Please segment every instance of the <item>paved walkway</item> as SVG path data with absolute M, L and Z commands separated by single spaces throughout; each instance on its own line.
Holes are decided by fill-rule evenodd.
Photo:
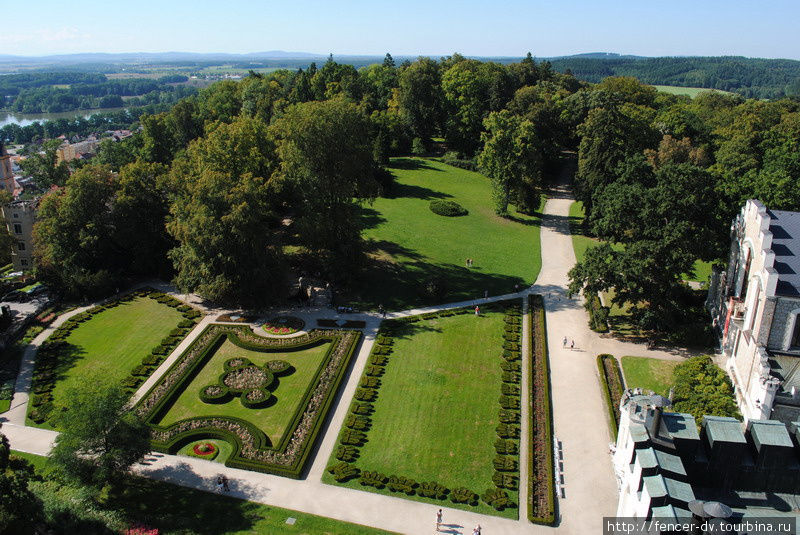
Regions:
M 554 193 L 545 206 L 541 236 L 542 252 L 542 270 L 534 286 L 520 293 L 391 313 L 387 317 L 400 317 L 438 310 L 478 304 L 537 293 L 545 297 L 556 437 L 562 446 L 563 494 L 559 499 L 560 522 L 556 528 L 533 525 L 525 520 L 527 461 L 527 373 L 523 373 L 523 413 L 520 510 L 524 520 L 508 520 L 444 507 L 444 521 L 452 535 L 468 533 L 479 522 L 487 535 L 504 535 L 558 533 L 571 534 L 598 533 L 602 517 L 616 512 L 617 491 L 608 448 L 610 437 L 595 364 L 596 354 L 637 355 L 668 359 L 684 358 L 679 352 L 650 351 L 643 345 L 602 337 L 588 328 L 585 312 L 579 300 L 566 298 L 567 273 L 575 261 L 568 221 L 568 212 L 572 199 L 564 184 Z M 329 309 L 292 309 L 284 312 L 301 317 L 312 328 L 318 318 L 366 320 L 365 337 L 322 432 L 322 439 L 313 455 L 306 479 L 298 480 L 230 468 L 215 462 L 155 453 L 135 469 L 145 476 L 189 487 L 213 491 L 217 475 L 225 474 L 232 483 L 232 495 L 249 500 L 403 533 L 424 534 L 433 532 L 435 511 L 438 506 L 323 484 L 321 479 L 360 376 L 367 361 L 381 318 L 371 314 L 349 314 L 338 316 Z M 7 422 L 2 428 L 15 449 L 44 455 L 48 453 L 57 433 L 24 426 L 24 418 L 36 347 L 71 314 L 59 318 L 26 349 L 11 410 L 0 417 Z M 196 296 L 186 296 L 169 292 L 210 312 L 137 392 L 136 400 L 161 376 L 185 347 L 218 315 L 229 311 L 210 308 Z M 563 348 L 561 340 L 565 337 L 575 341 L 575 349 Z M 164 291 L 170 290 L 165 284 L 150 284 Z

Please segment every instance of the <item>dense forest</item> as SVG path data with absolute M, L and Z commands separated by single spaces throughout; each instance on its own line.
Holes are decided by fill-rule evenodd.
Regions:
M 0 94 L 6 99 L 2 107 L 12 111 L 26 113 L 51 113 L 85 109 L 121 107 L 126 105 L 131 107 L 162 103 L 172 103 L 195 92 L 194 88 L 173 84 L 185 82 L 189 79 L 182 75 L 169 75 L 156 79 L 141 78 L 108 80 L 104 74 L 78 73 L 37 73 L 0 76 Z
M 553 68 L 561 72 L 569 71 L 579 79 L 596 83 L 609 76 L 632 76 L 647 84 L 707 88 L 735 92 L 749 98 L 780 98 L 785 96 L 800 95 L 800 60 L 768 59 L 737 57 L 663 57 L 649 58 L 637 57 L 601 58 L 574 56 L 552 59 Z
M 680 330 L 695 300 L 683 280 L 697 259 L 712 261 L 724 257 L 730 220 L 746 198 L 757 197 L 774 209 L 800 209 L 800 101 L 789 99 L 762 101 L 712 92 L 693 98 L 660 93 L 631 77 L 610 77 L 590 85 L 530 57 L 507 65 L 452 56 L 438 61 L 426 57 L 397 65 L 388 54 L 384 62 L 359 69 L 330 59 L 325 65 L 219 82 L 175 104 L 168 111 L 140 116 L 141 132 L 121 143 L 106 142 L 93 163 L 66 177 L 37 169 L 41 186 L 62 185 L 43 197 L 36 231 L 38 275 L 52 285 L 79 295 L 103 294 L 125 279 L 151 275 L 171 277 L 182 290 L 195 291 L 222 303 L 256 306 L 284 297 L 288 273 L 305 269 L 342 284 L 357 284 L 365 261 L 358 205 L 392 191 L 392 174 L 384 168 L 392 156 L 444 150 L 443 162 L 480 170 L 494 187 L 495 197 L 485 201 L 502 217 L 512 205 L 522 212 L 535 210 L 549 178 L 577 152 L 576 194 L 586 210 L 586 232 L 618 247 L 594 247 L 571 273 L 573 291 L 615 289 L 615 303 L 631 306 L 634 318 L 644 329 Z

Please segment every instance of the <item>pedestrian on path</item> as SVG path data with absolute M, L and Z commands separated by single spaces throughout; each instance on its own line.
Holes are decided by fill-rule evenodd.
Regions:
M 481 535 L 481 526 L 478 524 L 473 530 L 472 535 Z
M 225 492 L 230 492 L 229 482 L 226 476 L 223 475 L 222 477 L 222 481 L 223 489 Z
M 480 310 L 478 305 L 476 305 L 474 311 L 475 311 L 475 315 L 478 316 L 480 315 Z
M 443 517 L 442 509 L 439 509 L 436 515 L 436 531 L 439 532 L 440 530 L 440 526 L 442 522 L 442 515 Z
M 217 492 L 222 492 L 224 488 L 223 482 L 222 480 L 222 476 L 218 476 L 217 478 L 216 487 Z
M 571 350 L 575 348 L 574 347 L 575 344 L 573 339 L 570 344 L 570 348 Z
M 382 304 L 379 304 L 378 309 L 379 312 L 382 316 L 384 319 L 386 316 L 386 311 Z
M 567 337 L 565 336 L 563 339 L 563 348 L 566 348 L 568 341 Z

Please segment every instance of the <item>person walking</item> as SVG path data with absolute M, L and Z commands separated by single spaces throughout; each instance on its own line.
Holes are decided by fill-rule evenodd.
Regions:
M 479 523 L 473 530 L 472 535 L 481 535 L 481 527 Z
M 478 305 L 476 305 L 474 311 L 475 311 L 475 315 L 478 316 L 480 315 L 480 310 Z
M 566 348 L 568 341 L 567 337 L 565 336 L 563 339 L 563 348 Z
M 222 481 L 223 489 L 225 492 L 230 492 L 229 482 L 226 476 L 223 475 L 222 477 Z
M 571 350 L 575 348 L 574 347 L 575 344 L 573 339 L 570 344 L 570 348 Z
M 437 513 L 436 514 L 436 531 L 439 532 L 440 530 L 440 526 L 442 522 L 443 512 L 442 514 L 442 509 L 439 509 Z
M 222 480 L 222 476 L 218 476 L 217 479 L 216 484 L 216 488 L 217 492 L 222 492 L 224 488 Z

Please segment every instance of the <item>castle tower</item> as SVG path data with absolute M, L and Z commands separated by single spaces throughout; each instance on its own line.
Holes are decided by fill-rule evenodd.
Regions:
M 13 195 L 15 182 L 10 156 L 7 151 L 2 142 L 0 142 L 0 188 L 7 191 Z

